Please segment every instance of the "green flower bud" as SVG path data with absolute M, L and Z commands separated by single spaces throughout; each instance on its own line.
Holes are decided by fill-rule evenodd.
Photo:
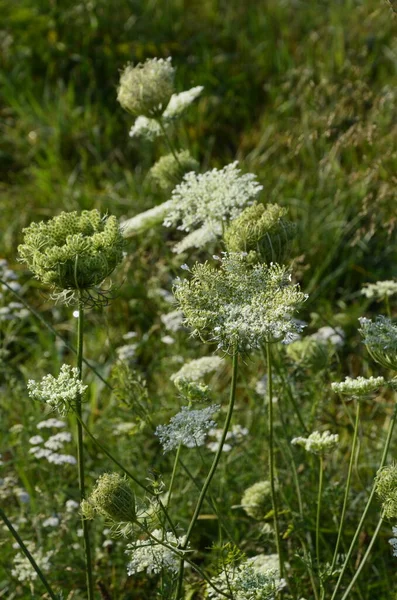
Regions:
M 265 480 L 256 483 L 245 490 L 241 502 L 241 504 L 246 513 L 251 517 L 258 520 L 263 519 L 272 508 L 271 495 L 271 485 L 270 481 Z
M 81 505 L 82 515 L 91 520 L 95 513 L 99 514 L 107 518 L 116 523 L 130 523 L 136 521 L 135 498 L 134 494 L 126 478 L 116 473 L 106 473 L 98 478 L 94 489 L 91 494 Z
M 174 82 L 175 70 L 171 64 L 171 58 L 165 59 L 155 59 L 149 59 L 144 63 L 140 63 L 135 66 L 127 65 L 121 75 L 118 91 L 117 99 L 123 108 L 134 116 L 157 117 L 161 116 L 168 104 L 174 91 Z
M 182 151 L 177 153 L 178 162 L 172 154 L 169 154 L 160 158 L 149 171 L 149 175 L 154 182 L 164 191 L 171 191 L 177 184 L 181 182 L 184 175 L 189 172 L 198 171 L 199 167 L 199 163 L 192 157 L 188 151 Z
M 379 470 L 375 478 L 375 489 L 382 503 L 383 514 L 385 518 L 392 520 L 397 519 L 397 464 L 392 464 L 394 465 L 387 466 Z
M 113 216 L 101 217 L 99 210 L 83 211 L 80 215 L 76 212 L 64 212 L 46 222 L 32 223 L 29 227 L 24 229 L 24 242 L 18 249 L 22 261 L 26 263 L 40 281 L 51 286 L 57 291 L 68 290 L 87 290 L 100 284 L 105 278 L 109 276 L 122 259 L 123 240 L 117 219 Z
M 273 262 L 278 263 L 285 262 L 289 256 L 291 243 L 295 236 L 296 226 L 284 218 L 288 210 L 275 204 L 266 205 L 255 203 L 243 211 L 230 225 L 225 232 L 224 241 L 229 252 L 245 252 L 250 253 L 250 258 L 254 258 L 259 262 L 269 263 Z

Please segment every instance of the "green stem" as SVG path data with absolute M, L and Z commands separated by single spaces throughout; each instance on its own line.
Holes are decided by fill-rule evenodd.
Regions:
M 267 369 L 268 381 L 268 435 L 269 457 L 269 467 L 271 490 L 271 494 L 274 522 L 276 546 L 279 560 L 280 579 L 284 577 L 284 566 L 281 548 L 280 537 L 278 514 L 278 509 L 277 496 L 275 482 L 275 471 L 274 448 L 274 427 L 273 404 L 273 392 L 272 369 L 272 361 L 270 344 L 266 344 Z
M 84 456 L 82 417 L 82 399 L 80 395 L 76 401 L 77 429 L 77 451 L 78 471 L 79 485 L 81 501 L 85 498 Z M 89 525 L 88 520 L 82 517 L 82 523 L 86 568 L 86 577 L 87 591 L 89 600 L 94 600 L 94 594 L 92 568 L 91 549 L 89 535 Z M 79 299 L 78 310 L 77 352 L 77 359 L 78 376 L 81 381 L 82 379 L 83 349 L 84 313 L 84 308 L 81 299 Z
M 175 458 L 171 477 L 168 493 L 166 504 L 167 509 L 168 508 L 170 503 L 172 493 L 176 474 L 176 472 L 178 464 L 181 451 L 182 444 L 179 444 Z
M 222 454 L 223 448 L 229 428 L 232 416 L 235 401 L 238 364 L 238 353 L 236 347 L 233 352 L 232 380 L 231 384 L 229 404 L 220 442 L 209 472 L 199 496 L 194 513 L 187 531 L 185 541 L 182 547 L 182 550 L 186 549 L 189 542 L 192 531 L 196 523 L 208 489 L 215 473 Z M 176 600 L 180 600 L 182 592 L 183 583 L 184 567 L 183 559 L 181 560 L 176 595 Z
M 347 508 L 351 479 L 352 471 L 353 466 L 355 457 L 355 453 L 358 435 L 359 422 L 360 414 L 360 402 L 356 400 L 356 415 L 354 427 L 354 430 L 351 453 L 344 498 L 337 539 L 332 562 L 331 567 L 331 574 L 335 567 L 341 538 L 344 521 Z
M 343 596 L 341 600 L 346 600 L 350 592 L 354 586 L 367 560 L 369 556 L 383 522 L 384 519 L 382 515 L 379 521 L 366 552 L 348 587 Z
M 316 556 L 318 574 L 320 571 L 320 525 L 321 505 L 323 489 L 324 460 L 323 455 L 320 455 L 319 459 L 319 484 L 317 504 L 316 525 Z M 320 587 L 322 591 L 322 581 L 320 575 Z
M 373 484 L 372 488 L 361 518 L 346 556 L 337 582 L 332 596 L 330 600 L 334 600 L 339 589 L 341 582 L 354 549 L 357 540 L 361 531 L 364 522 L 367 515 L 375 493 L 375 485 Z M 379 468 L 380 470 L 384 466 L 386 461 L 397 416 L 397 402 L 394 407 L 393 414 L 391 418 L 385 443 Z
M 182 169 L 182 166 L 180 162 L 173 146 L 168 135 L 161 116 L 157 118 L 157 121 L 160 127 L 166 143 L 180 169 Z
M 0 516 L 11 533 L 21 549 L 24 554 L 31 564 L 48 593 L 52 600 L 58 600 L 57 596 L 52 590 L 46 578 L 34 559 L 32 555 L 15 529 L 12 524 L 8 519 L 1 507 L 0 508 Z
M 278 360 L 275 365 L 277 373 L 280 377 L 285 390 L 286 389 L 288 397 L 290 400 L 299 421 L 302 427 L 305 434 L 308 434 L 308 429 L 305 424 L 297 403 L 293 393 L 291 389 L 291 386 L 285 376 Z

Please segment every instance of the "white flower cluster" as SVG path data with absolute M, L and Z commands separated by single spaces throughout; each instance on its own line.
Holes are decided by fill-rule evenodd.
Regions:
M 336 347 L 340 347 L 344 345 L 345 334 L 342 328 L 338 327 L 326 326 L 322 327 L 316 332 L 309 337 L 320 342 L 326 342 L 331 344 Z
M 368 352 L 370 353 L 374 360 L 386 368 L 397 370 L 397 326 L 388 318 L 379 315 L 374 321 L 366 318 L 360 318 L 359 320 L 361 327 L 359 331 L 363 337 L 363 341 L 367 347 Z
M 389 541 L 390 545 L 391 544 L 393 551 L 393 556 L 395 556 L 397 557 L 397 527 L 393 527 L 393 535 L 396 536 L 395 538 L 391 538 Z
M 321 433 L 315 430 L 308 438 L 300 437 L 292 439 L 291 443 L 295 445 L 299 445 L 303 447 L 307 452 L 315 454 L 322 455 L 331 451 L 336 448 L 339 442 L 339 434 L 332 434 L 328 431 Z
M 140 233 L 158 225 L 163 221 L 172 205 L 171 200 L 165 202 L 139 214 L 121 223 L 121 232 L 123 237 L 127 238 L 134 234 Z
M 164 220 L 164 225 L 168 227 L 177 225 L 180 230 L 188 232 L 203 225 L 216 230 L 221 223 L 236 218 L 246 206 L 253 202 L 263 188 L 256 180 L 256 176 L 252 174 L 242 174 L 236 161 L 219 170 L 215 168 L 203 174 L 192 172 L 186 174 L 181 183 L 174 188 L 171 198 L 171 206 Z
M 173 381 L 179 377 L 188 381 L 195 382 L 202 380 L 206 375 L 219 369 L 224 363 L 223 359 L 217 356 L 207 356 L 192 360 L 186 363 L 176 372 L 169 378 Z
M 190 280 L 178 280 L 174 288 L 174 295 L 186 317 L 186 321 L 194 330 L 192 335 L 198 335 L 202 338 L 209 332 L 208 341 L 218 341 L 218 348 L 228 352 L 235 348 L 242 352 L 260 348 L 262 343 L 285 340 L 291 334 L 300 332 L 302 327 L 291 315 L 308 296 L 300 292 L 299 285 L 291 284 L 291 277 L 286 267 L 274 264 L 268 265 L 258 263 L 252 266 L 247 265 L 245 254 L 235 253 L 225 254 L 221 261 L 221 268 L 217 269 L 206 263 L 196 263 L 192 268 Z
M 13 476 L 7 476 L 0 479 L 0 500 L 4 501 L 10 498 L 17 498 L 20 503 L 26 504 L 30 501 L 30 497 L 26 490 L 19 485 L 17 479 Z
M 242 442 L 249 432 L 247 428 L 245 428 L 236 423 L 226 435 L 226 440 L 223 447 L 222 452 L 228 452 L 236 445 Z M 207 443 L 206 446 L 210 451 L 215 452 L 218 450 L 219 446 L 222 437 L 223 429 L 210 429 L 208 432 L 208 437 L 213 439 Z
M 10 287 L 13 291 L 20 292 L 21 286 L 17 280 L 17 275 L 13 270 L 9 268 L 8 263 L 5 259 L 0 259 L 0 280 L 5 283 L 0 283 L 0 323 L 3 321 L 12 321 L 14 322 L 26 318 L 29 314 L 29 312 L 22 303 L 10 300 L 10 297 L 13 296 L 9 289 Z
M 131 559 L 127 566 L 127 572 L 129 576 L 145 571 L 149 575 L 158 574 L 164 569 L 177 574 L 179 567 L 180 559 L 176 553 L 160 544 L 150 538 L 146 540 L 138 540 L 134 543 L 128 544 L 126 554 L 129 554 Z M 164 532 L 159 529 L 151 531 L 151 535 L 155 538 L 174 548 L 181 553 L 184 552 L 180 549 L 184 544 L 186 539 L 185 535 L 177 538 L 172 532 Z
M 38 428 L 36 429 L 55 428 L 60 429 L 66 426 L 66 424 L 64 421 L 53 418 L 50 418 L 45 420 L 38 423 L 36 427 Z
M 77 399 L 84 394 L 87 388 L 78 377 L 78 369 L 65 364 L 63 364 L 60 371 L 58 378 L 55 378 L 51 375 L 47 375 L 39 382 L 30 379 L 27 383 L 29 395 L 32 399 L 44 402 L 50 406 L 53 410 L 57 410 L 62 415 L 67 414 L 75 404 Z
M 385 297 L 389 297 L 393 295 L 397 294 L 397 281 L 391 280 L 387 280 L 383 281 L 378 281 L 375 283 L 367 283 L 361 290 L 362 294 L 368 298 L 384 299 Z
M 222 233 L 222 226 L 213 224 L 211 227 L 205 225 L 196 230 L 192 231 L 173 247 L 173 252 L 180 254 L 191 248 L 195 248 L 199 249 L 216 240 Z
M 186 91 L 172 95 L 168 105 L 162 115 L 163 124 L 167 128 L 171 123 L 173 121 L 180 117 L 185 111 L 203 91 L 203 86 L 197 86 Z M 162 135 L 162 131 L 158 122 L 154 119 L 139 115 L 129 133 L 130 137 L 141 137 L 149 140 L 153 140 Z
M 38 576 L 36 572 L 27 558 L 24 553 L 18 552 L 13 560 L 13 568 L 11 572 L 12 576 L 22 583 L 27 582 L 32 582 L 36 580 Z M 45 573 L 50 571 L 51 567 L 50 560 L 54 553 L 52 550 L 45 553 L 42 549 L 38 548 L 30 541 L 26 541 L 24 542 L 41 571 Z
M 373 377 L 365 378 L 360 376 L 354 379 L 349 377 L 345 377 L 345 381 L 332 383 L 331 387 L 334 392 L 355 397 L 366 395 L 376 391 L 380 387 L 384 385 L 385 381 L 383 377 Z
M 212 419 L 213 414 L 219 411 L 220 405 L 212 405 L 200 410 L 193 410 L 188 407 L 182 407 L 181 411 L 172 417 L 168 425 L 160 425 L 156 428 L 155 435 L 159 437 L 160 443 L 162 444 L 164 453 L 177 448 L 181 444 L 189 448 L 203 445 L 207 434 L 210 429 L 217 425 Z
M 277 593 L 286 587 L 286 583 L 284 579 L 280 579 L 278 569 L 259 567 L 255 564 L 255 560 L 249 560 L 238 566 L 229 565 L 219 574 L 210 581 L 219 589 L 227 594 L 232 595 L 235 600 L 275 600 Z M 221 600 L 225 596 L 209 586 L 207 586 L 207 590 L 208 598 L 215 600 Z
M 183 321 L 184 319 L 182 311 L 178 310 L 175 310 L 168 313 L 161 315 L 160 319 L 164 326 L 168 331 L 175 332 L 181 329 L 183 325 Z
M 74 465 L 76 464 L 76 460 L 74 456 L 57 452 L 63 449 L 65 445 L 72 441 L 72 437 L 70 433 L 65 431 L 63 431 L 50 436 L 45 442 L 41 435 L 32 436 L 29 440 L 31 447 L 29 451 L 36 459 L 46 459 L 49 463 L 59 465 L 67 464 Z M 39 423 L 38 428 L 42 429 L 43 425 L 40 427 Z M 47 423 L 44 427 L 48 427 Z M 51 426 L 54 427 L 53 423 Z

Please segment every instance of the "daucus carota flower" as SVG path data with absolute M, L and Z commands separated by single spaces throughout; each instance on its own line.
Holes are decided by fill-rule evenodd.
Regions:
M 73 297 L 77 291 L 83 291 L 100 285 L 105 278 L 109 276 L 121 261 L 123 256 L 122 252 L 124 242 L 117 219 L 112 216 L 101 216 L 98 210 L 84 211 L 80 214 L 76 212 L 64 212 L 46 222 L 32 223 L 29 227 L 24 229 L 24 242 L 18 248 L 22 261 L 26 263 L 40 281 L 51 286 L 57 291 L 70 290 L 69 296 Z
M 393 556 L 395 556 L 397 557 L 397 527 L 393 527 L 393 535 L 396 536 L 396 537 L 390 539 L 389 542 L 391 544 L 393 551 Z
M 123 237 L 127 238 L 131 236 L 148 230 L 162 223 L 169 210 L 172 205 L 171 201 L 167 201 L 133 217 L 124 221 L 121 225 L 121 230 Z
M 178 573 L 181 558 L 177 555 L 187 551 L 182 549 L 185 543 L 186 536 L 177 537 L 171 532 L 164 532 L 160 529 L 156 529 L 151 532 L 152 537 L 171 547 L 170 549 L 150 538 L 146 540 L 138 540 L 135 542 L 127 545 L 126 554 L 129 555 L 130 561 L 127 566 L 127 571 L 128 575 L 133 575 L 145 571 L 149 575 L 158 574 L 164 569 L 173 573 Z M 175 552 L 171 549 L 174 548 Z
M 149 172 L 149 177 L 163 190 L 172 190 L 182 179 L 185 174 L 199 169 L 199 163 L 192 157 L 188 151 L 184 150 L 176 153 L 177 161 L 173 154 L 168 154 L 160 158 L 151 168 Z
M 397 464 L 393 464 L 382 468 L 378 472 L 375 478 L 375 486 L 376 492 L 382 503 L 383 516 L 388 519 L 397 519 Z
M 212 225 L 211 227 L 205 225 L 191 232 L 173 247 L 173 252 L 180 254 L 191 248 L 195 248 L 199 249 L 217 240 L 218 236 L 220 236 L 222 228 L 219 226 Z
M 216 268 L 207 263 L 197 263 L 193 266 L 190 279 L 179 280 L 174 287 L 174 296 L 185 315 L 187 324 L 193 328 L 193 335 L 199 335 L 202 339 L 218 342 L 218 347 L 227 352 L 231 350 L 247 351 L 260 348 L 263 343 L 283 340 L 290 335 L 301 331 L 301 326 L 290 316 L 307 297 L 300 292 L 299 285 L 292 285 L 289 273 L 285 267 L 274 264 L 269 266 L 262 264 L 248 265 L 243 254 L 232 253 L 223 255 L 220 268 Z
M 242 174 L 238 166 L 238 162 L 234 162 L 219 170 L 215 168 L 203 174 L 197 174 L 193 172 L 187 173 L 180 184 L 173 190 L 171 198 L 172 205 L 164 221 L 165 226 L 177 226 L 180 230 L 188 232 L 204 225 L 217 230 L 222 222 L 226 222 L 237 217 L 245 207 L 253 202 L 263 188 L 256 180 L 256 176 L 252 174 Z
M 182 407 L 181 411 L 172 417 L 168 425 L 159 425 L 156 429 L 155 434 L 159 439 L 163 447 L 164 453 L 177 448 L 180 444 L 190 448 L 203 445 L 209 429 L 216 426 L 216 423 L 212 420 L 212 416 L 221 409 L 219 405 L 212 405 L 200 410 L 193 410 L 188 407 Z
M 232 565 L 226 565 L 223 571 L 210 580 L 220 591 L 230 595 L 237 600 L 275 600 L 276 594 L 284 588 L 286 584 L 284 580 L 279 578 L 279 574 L 277 569 L 267 569 L 259 568 L 253 563 L 248 560 L 238 566 Z M 207 585 L 207 590 L 208 598 L 215 600 L 221 600 L 225 596 Z
M 129 484 L 128 480 L 124 477 L 116 473 L 105 473 L 97 479 L 95 486 L 89 497 L 82 502 L 81 508 L 83 515 L 87 518 L 92 518 L 96 513 L 105 517 L 115 523 L 131 523 L 136 520 L 135 499 L 134 493 Z
M 315 333 L 310 336 L 311 338 L 320 342 L 326 342 L 338 348 L 343 346 L 344 342 L 345 336 L 343 329 L 339 327 L 324 326 L 318 329 Z
M 375 283 L 367 283 L 361 290 L 362 294 L 368 298 L 382 299 L 397 294 L 397 281 L 391 280 L 386 280 L 384 281 L 379 281 Z
M 39 382 L 30 379 L 27 383 L 28 393 L 31 398 L 48 404 L 52 409 L 56 410 L 62 415 L 67 414 L 75 405 L 77 400 L 83 395 L 87 388 L 78 377 L 78 369 L 65 364 L 61 368 L 59 376 L 55 378 L 51 375 L 47 375 Z
M 170 377 L 173 381 L 178 378 L 181 378 L 193 382 L 200 381 L 208 374 L 218 370 L 224 363 L 223 359 L 217 356 L 207 356 L 192 360 L 186 363 L 175 373 Z
M 286 351 L 289 358 L 295 363 L 302 367 L 311 368 L 317 371 L 323 369 L 327 366 L 330 355 L 329 348 L 329 344 L 318 339 L 309 336 L 295 341 L 287 346 Z
M 32 582 L 36 580 L 38 576 L 27 557 L 22 552 L 18 552 L 13 560 L 13 567 L 11 571 L 12 576 L 22 583 L 27 582 Z M 52 566 L 50 561 L 55 552 L 52 551 L 45 552 L 41 548 L 37 547 L 30 541 L 25 541 L 25 544 L 42 572 L 49 572 Z
M 385 381 L 383 377 L 373 377 L 365 378 L 360 376 L 354 379 L 347 376 L 343 382 L 335 382 L 331 384 L 332 390 L 337 393 L 354 397 L 363 396 L 371 393 L 377 390 L 384 385 Z
M 243 252 L 252 253 L 252 260 L 269 263 L 273 262 L 282 263 L 288 258 L 291 244 L 296 232 L 296 226 L 285 218 L 287 210 L 275 204 L 262 205 L 255 202 L 252 206 L 248 206 L 229 226 L 226 230 L 224 236 L 226 247 L 229 252 Z
M 143 63 L 139 63 L 135 66 L 128 64 L 120 75 L 120 83 L 118 89 L 117 99 L 123 108 L 134 116 L 158 117 L 162 115 L 168 104 L 174 91 L 174 84 L 175 70 L 172 66 L 171 62 L 171 58 L 163 59 L 148 59 Z
M 241 502 L 241 506 L 248 515 L 255 519 L 263 519 L 268 512 L 272 509 L 271 492 L 271 483 L 267 480 L 261 481 L 254 484 L 245 490 Z
M 299 445 L 303 447 L 307 452 L 314 454 L 322 455 L 332 451 L 336 448 L 339 442 L 339 434 L 331 434 L 328 430 L 322 433 L 315 431 L 306 438 L 302 437 L 299 437 L 292 439 L 291 443 L 295 445 Z
M 379 315 L 373 322 L 371 319 L 363 318 L 359 319 L 361 327 L 359 331 L 363 337 L 363 340 L 369 353 L 376 362 L 388 369 L 397 370 L 397 326 L 388 318 Z
M 239 424 L 235 424 L 226 434 L 225 442 L 222 449 L 223 452 L 228 452 L 232 450 L 233 446 L 242 442 L 249 432 L 247 428 L 243 427 Z M 209 450 L 213 452 L 217 452 L 220 443 L 223 435 L 223 430 L 219 428 L 215 429 L 215 428 L 209 430 L 208 434 L 209 440 L 206 445 Z

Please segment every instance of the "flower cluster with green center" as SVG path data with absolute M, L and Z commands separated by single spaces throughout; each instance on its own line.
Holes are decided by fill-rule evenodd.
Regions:
M 178 573 L 180 562 L 180 555 L 189 550 L 189 545 L 187 550 L 182 550 L 186 540 L 186 536 L 177 537 L 171 532 L 164 532 L 160 529 L 156 529 L 151 532 L 152 537 L 146 540 L 138 540 L 134 543 L 128 544 L 126 552 L 129 556 L 130 560 L 127 566 L 127 572 L 129 576 L 145 571 L 149 576 L 159 574 L 164 569 L 175 574 Z M 160 540 L 157 544 L 155 540 Z M 164 545 L 159 542 L 162 541 Z
M 382 468 L 378 472 L 375 478 L 375 486 L 376 492 L 382 503 L 383 514 L 386 519 L 397 519 L 397 464 L 393 464 Z
M 212 405 L 203 409 L 193 410 L 186 406 L 182 407 L 180 412 L 170 419 L 169 425 L 159 425 L 156 429 L 155 434 L 159 439 L 165 453 L 178 448 L 181 445 L 191 448 L 203 445 L 205 441 L 208 431 L 217 425 L 212 419 L 213 414 L 220 410 L 220 405 Z
M 301 331 L 302 326 L 292 318 L 292 314 L 307 297 L 299 289 L 299 284 L 292 284 L 290 275 L 286 267 L 274 264 L 268 265 L 260 264 L 248 265 L 244 253 L 224 253 L 219 268 L 215 268 L 208 263 L 196 263 L 191 270 L 191 278 L 177 281 L 174 287 L 174 295 L 185 316 L 186 323 L 193 328 L 193 335 L 197 335 L 206 341 L 219 343 L 217 347 L 227 352 L 238 350 L 244 352 L 260 348 L 263 343 L 278 341 L 285 341 Z
M 278 592 L 282 590 L 286 585 L 285 581 L 279 577 L 278 569 L 274 569 L 270 568 L 266 569 L 257 567 L 253 562 L 248 560 L 237 566 L 231 565 L 227 565 L 224 570 L 215 577 L 211 579 L 211 583 L 215 585 L 219 592 L 207 585 L 207 590 L 208 598 L 215 600 L 220 600 L 224 598 L 223 592 L 230 595 L 237 600 L 274 600 Z
M 292 439 L 291 443 L 295 445 L 300 445 L 308 452 L 314 454 L 323 455 L 335 449 L 339 442 L 339 434 L 331 434 L 328 430 L 322 433 L 315 431 L 306 438 L 302 437 L 299 437 Z
M 368 378 L 360 377 L 354 378 L 346 377 L 344 382 L 335 382 L 331 384 L 332 390 L 337 393 L 354 397 L 363 396 L 371 393 L 377 390 L 386 383 L 383 377 L 371 377 Z
M 218 369 L 223 364 L 223 359 L 216 356 L 208 356 L 190 361 L 183 365 L 179 371 L 173 374 L 170 378 L 180 392 L 192 401 L 202 401 L 208 399 L 209 390 L 209 386 L 205 384 L 202 380 L 206 375 Z
M 87 388 L 79 378 L 78 369 L 65 364 L 61 368 L 58 378 L 54 378 L 52 375 L 48 374 L 39 382 L 30 379 L 27 383 L 28 393 L 31 398 L 48 404 L 53 410 L 57 410 L 62 415 L 64 415 L 74 408 L 78 399 L 82 397 Z
M 33 223 L 23 230 L 24 234 L 24 243 L 19 246 L 18 250 L 22 261 L 26 263 L 38 279 L 51 286 L 57 291 L 70 290 L 74 292 L 78 290 L 87 290 L 99 285 L 104 279 L 110 275 L 122 259 L 124 242 L 117 219 L 113 216 L 101 216 L 98 210 L 84 211 L 80 214 L 76 212 L 64 212 L 46 222 Z
M 369 353 L 373 359 L 387 369 L 397 370 L 397 326 L 388 318 L 379 315 L 373 322 L 371 319 L 363 318 L 359 319 L 361 327 L 359 331 L 363 337 L 363 340 Z

